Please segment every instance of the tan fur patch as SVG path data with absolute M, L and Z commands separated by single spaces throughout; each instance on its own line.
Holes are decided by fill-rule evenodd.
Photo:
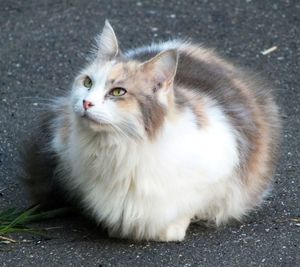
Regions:
M 209 120 L 205 111 L 205 102 L 202 96 L 196 94 L 189 90 L 186 90 L 182 89 L 181 92 L 184 96 L 186 99 L 188 103 L 187 104 L 191 107 L 193 112 L 195 113 L 198 123 L 201 127 L 205 127 L 209 125 Z
M 271 123 L 266 119 L 267 115 L 264 112 L 263 107 L 260 107 L 256 101 L 253 91 L 248 88 L 247 84 L 235 79 L 233 81 L 242 94 L 247 98 L 252 109 L 252 114 L 256 129 L 258 133 L 257 136 L 253 136 L 250 141 L 252 145 L 249 155 L 245 176 L 246 180 L 245 180 L 249 196 L 252 202 L 256 200 L 259 201 L 261 195 L 265 190 L 267 186 L 272 178 L 274 169 L 274 163 L 272 159 L 275 153 L 275 148 L 276 147 L 272 148 L 272 144 L 274 140 L 272 140 L 272 134 L 270 131 L 270 125 L 267 124 Z M 274 117 L 278 116 L 277 115 L 273 105 L 274 104 L 269 103 L 265 108 L 269 109 L 269 111 L 274 112 Z
M 179 51 L 181 51 L 200 61 L 204 61 L 211 64 L 215 64 L 219 66 L 220 66 L 230 73 L 230 72 L 234 72 L 235 68 L 233 65 L 219 57 L 215 54 L 214 50 L 200 47 L 192 44 L 187 44 L 181 47 L 180 47 Z
M 127 90 L 127 94 L 118 101 L 116 101 L 117 105 L 121 108 L 139 116 L 150 139 L 153 139 L 162 125 L 166 113 L 163 107 L 159 103 L 156 95 L 153 89 L 155 85 L 150 77 L 139 68 L 140 63 L 135 61 L 131 61 L 127 62 L 122 62 L 115 65 L 109 75 L 107 80 L 112 82 L 111 87 L 122 87 Z

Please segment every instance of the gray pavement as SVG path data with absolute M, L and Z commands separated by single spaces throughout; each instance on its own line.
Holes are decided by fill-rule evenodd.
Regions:
M 171 1 L 121 1 L 39 0 L 26 1 L 0 0 L 0 7 L 0 202 L 0 209 L 15 207 L 23 208 L 28 206 L 25 193 L 16 179 L 18 150 L 31 128 L 33 122 L 51 97 L 69 89 L 72 79 L 84 62 L 94 36 L 102 29 L 105 18 L 109 18 L 124 49 L 158 40 L 164 40 L 174 37 L 188 37 L 215 48 L 222 54 L 237 63 L 256 71 L 273 83 L 284 123 L 282 153 L 274 181 L 274 189 L 261 209 L 253 213 L 242 223 L 235 223 L 220 229 L 207 229 L 196 226 L 190 226 L 185 242 L 179 243 L 135 242 L 108 238 L 106 234 L 81 218 L 73 217 L 53 220 L 41 223 L 39 227 L 59 227 L 49 231 L 49 239 L 32 236 L 18 235 L 19 240 L 28 240 L 12 245 L 0 245 L 0 266 L 300 266 L 300 217 L 299 167 L 300 149 L 300 4 L 298 0 L 266 1 L 253 0 Z M 277 45 L 277 50 L 265 56 L 259 52 Z

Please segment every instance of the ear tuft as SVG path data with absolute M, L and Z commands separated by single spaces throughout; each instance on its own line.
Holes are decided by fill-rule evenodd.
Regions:
M 103 28 L 102 33 L 96 38 L 97 42 L 98 51 L 97 56 L 97 58 L 108 60 L 109 60 L 117 56 L 119 50 L 118 46 L 118 42 L 114 31 L 111 25 L 108 20 L 105 20 L 105 24 Z
M 177 68 L 178 60 L 178 53 L 176 49 L 172 49 L 161 52 L 157 55 L 148 61 L 144 62 L 142 66 L 143 70 L 149 74 L 149 75 L 153 75 L 154 78 L 157 83 L 170 82 L 172 82 L 175 76 Z

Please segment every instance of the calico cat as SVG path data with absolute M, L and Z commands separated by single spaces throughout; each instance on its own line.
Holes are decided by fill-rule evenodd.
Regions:
M 108 20 L 97 41 L 97 52 L 93 60 L 76 77 L 71 91 L 66 97 L 59 97 L 46 113 L 36 138 L 32 139 L 25 153 L 24 179 L 35 202 L 55 207 L 63 198 L 71 203 L 75 199 L 96 222 L 103 224 L 111 235 L 126 238 L 165 241 L 180 241 L 184 239 L 187 228 L 193 219 L 204 220 L 220 226 L 231 219 L 239 220 L 252 209 L 259 205 L 268 191 L 274 170 L 278 151 L 280 124 L 278 109 L 266 85 L 218 56 L 211 50 L 198 45 L 177 40 L 160 43 L 131 50 L 124 53 L 119 50 L 117 38 Z

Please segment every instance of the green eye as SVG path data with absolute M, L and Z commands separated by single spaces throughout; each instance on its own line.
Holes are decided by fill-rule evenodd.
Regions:
M 90 77 L 88 76 L 86 76 L 83 81 L 84 88 L 85 87 L 90 89 L 92 86 L 92 81 Z
M 117 88 L 113 88 L 109 93 L 111 95 L 116 97 L 125 95 L 127 92 L 124 88 L 118 87 Z

